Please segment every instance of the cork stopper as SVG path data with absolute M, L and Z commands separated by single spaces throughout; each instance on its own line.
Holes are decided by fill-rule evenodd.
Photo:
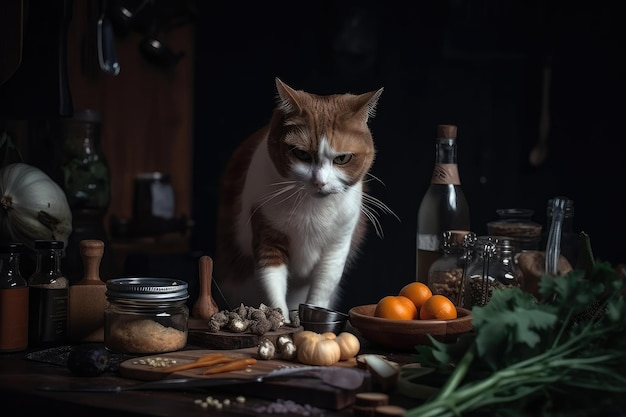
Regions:
M 444 125 L 438 125 L 437 130 L 437 138 L 452 138 L 456 139 L 457 135 L 457 126 L 455 125 L 451 125 L 448 124 Z

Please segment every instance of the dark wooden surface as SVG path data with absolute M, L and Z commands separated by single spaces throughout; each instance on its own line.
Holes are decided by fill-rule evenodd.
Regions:
M 2 416 L 27 415 L 40 412 L 49 414 L 53 411 L 61 412 L 65 416 L 111 417 L 159 416 L 232 416 L 265 415 L 258 412 L 259 407 L 265 406 L 278 399 L 288 400 L 278 384 L 274 399 L 268 399 L 266 389 L 263 398 L 254 397 L 254 390 L 248 389 L 242 391 L 232 386 L 228 390 L 216 388 L 181 391 L 128 391 L 116 393 L 48 392 L 37 388 L 46 385 L 132 385 L 139 381 L 120 377 L 118 373 L 109 372 L 94 378 L 74 376 L 65 366 L 26 359 L 26 352 L 0 354 L 0 390 L 3 399 Z M 210 408 L 202 408 L 193 401 L 211 396 L 220 400 L 229 399 L 234 403 L 228 408 L 220 410 Z M 391 397 L 393 404 L 409 407 L 416 406 L 416 401 L 392 392 Z M 325 416 L 352 416 L 352 410 L 349 406 L 340 410 L 323 409 Z M 411 360 L 407 355 L 382 352 L 392 360 L 402 363 Z M 246 400 L 245 404 L 234 404 L 236 396 L 244 392 Z M 361 352 L 377 352 L 365 343 Z
M 276 370 L 288 367 L 305 366 L 293 361 L 277 359 L 261 360 L 243 370 L 235 371 L 226 374 L 202 375 L 202 369 L 193 369 L 172 373 L 164 373 L 162 368 L 154 367 L 137 362 L 142 360 L 146 362 L 155 358 L 170 359 L 182 364 L 196 360 L 202 356 L 213 353 L 223 353 L 234 358 L 257 358 L 257 347 L 251 347 L 246 349 L 220 350 L 195 349 L 128 359 L 120 364 L 119 371 L 120 376 L 137 380 L 150 381 L 174 378 L 192 378 L 211 379 L 238 378 L 250 380 Z M 309 404 L 315 407 L 333 410 L 343 409 L 355 403 L 356 393 L 371 391 L 371 378 L 366 376 L 360 386 L 352 389 L 344 389 L 331 386 L 315 378 L 290 378 L 278 380 L 270 380 L 260 384 L 248 384 L 232 387 L 230 391 L 252 394 L 257 397 L 271 400 L 276 397 L 276 392 L 280 392 L 285 397 L 302 404 Z M 357 368 L 356 358 L 340 361 L 334 367 Z

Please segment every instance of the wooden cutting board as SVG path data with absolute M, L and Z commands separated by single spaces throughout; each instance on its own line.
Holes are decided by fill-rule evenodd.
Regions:
M 221 389 L 238 394 L 273 400 L 280 399 L 291 400 L 303 404 L 309 404 L 316 407 L 338 410 L 353 405 L 356 393 L 369 390 L 371 385 L 368 377 L 361 387 L 355 390 L 344 390 L 330 386 L 315 378 L 294 378 L 268 381 L 261 383 L 225 386 Z M 169 374 L 162 371 L 163 368 L 156 368 L 138 362 L 151 358 L 175 359 L 180 364 L 191 362 L 203 355 L 217 352 L 240 358 L 252 357 L 257 358 L 256 347 L 251 348 L 232 350 L 189 350 L 134 358 L 125 361 L 120 364 L 119 372 L 122 377 L 146 381 L 168 378 L 194 377 L 201 378 L 238 378 L 251 379 L 255 377 L 283 367 L 305 366 L 297 362 L 274 359 L 270 360 L 259 360 L 247 370 L 236 371 L 215 375 L 202 375 L 202 368 L 193 369 Z M 341 361 L 335 366 L 356 367 L 356 358 L 348 361 Z
M 282 335 L 292 335 L 297 332 L 302 331 L 302 327 L 281 326 L 278 330 L 265 333 L 263 336 L 256 335 L 249 332 L 240 333 L 226 332 L 228 331 L 208 332 L 208 321 L 203 319 L 194 318 L 190 317 L 188 321 L 188 344 L 208 349 L 240 349 L 253 347 L 257 347 L 262 338 L 267 338 L 276 343 L 277 338 Z

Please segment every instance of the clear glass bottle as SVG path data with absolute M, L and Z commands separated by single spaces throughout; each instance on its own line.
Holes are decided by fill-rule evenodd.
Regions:
M 463 307 L 470 309 L 474 306 L 483 306 L 488 303 L 495 289 L 510 287 L 523 287 L 523 276 L 514 261 L 514 250 L 510 239 L 487 236 L 481 236 L 476 239 L 474 247 L 474 256 L 467 269 L 463 284 Z
M 116 353 L 139 354 L 161 353 L 179 350 L 185 347 L 187 342 L 189 310 L 186 304 L 188 297 L 188 285 L 185 281 L 163 278 L 121 278 L 108 280 L 106 284 L 107 290 L 106 295 L 108 302 L 105 312 L 105 347 L 109 350 Z
M 20 268 L 20 257 L 23 247 L 22 243 L 9 243 L 0 245 L 0 352 L 13 352 L 26 349 L 28 345 L 28 318 L 29 290 L 27 282 L 22 276 Z
M 36 240 L 35 244 L 36 256 L 36 271 L 28 278 L 29 292 L 29 342 L 35 346 L 47 346 L 58 345 L 66 342 L 68 321 L 68 302 L 69 282 L 61 270 L 61 258 L 64 245 L 62 241 Z
M 416 281 L 427 281 L 429 270 L 433 262 L 442 256 L 442 233 L 447 230 L 470 230 L 470 218 L 469 207 L 462 189 L 457 162 L 457 127 L 453 125 L 438 125 L 435 152 L 435 163 L 430 185 L 420 204 L 417 223 Z
M 100 113 L 94 110 L 88 109 L 75 112 L 74 116 L 66 122 L 62 170 L 63 171 L 64 189 L 71 209 L 88 209 L 106 212 L 110 202 L 110 177 L 109 166 L 100 149 L 100 134 L 102 119 Z
M 577 264 L 579 245 L 579 235 L 574 229 L 574 201 L 564 196 L 560 196 L 548 200 L 546 211 L 547 221 L 547 230 L 543 237 L 543 247 L 547 250 L 549 232 L 553 225 L 555 220 L 554 212 L 555 212 L 555 205 L 557 201 L 561 202 L 559 208 L 560 232 L 559 253 L 568 260 L 572 267 Z
M 100 112 L 90 109 L 76 111 L 73 117 L 65 122 L 62 164 L 63 187 L 72 212 L 72 220 L 73 232 L 69 239 L 62 265 L 64 271 L 70 282 L 74 283 L 81 279 L 83 273 L 79 246 L 81 241 L 91 239 L 102 240 L 109 249 L 105 253 L 102 260 L 102 274 L 105 278 L 117 275 L 114 257 L 105 227 L 104 219 L 110 203 L 111 194 L 109 165 L 101 150 L 101 139 L 102 117 Z
M 443 233 L 443 256 L 435 261 L 430 268 L 428 276 L 428 285 L 433 294 L 440 294 L 445 296 L 455 303 L 455 305 L 460 306 L 460 299 L 463 277 L 470 260 L 470 253 L 475 237 L 474 232 L 455 230 L 453 231 L 447 231 Z

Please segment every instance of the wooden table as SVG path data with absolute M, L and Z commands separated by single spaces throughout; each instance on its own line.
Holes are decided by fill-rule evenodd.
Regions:
M 50 413 L 55 410 L 55 415 L 100 417 L 151 416 L 183 416 L 187 417 L 204 416 L 220 416 L 277 415 L 258 413 L 259 407 L 268 405 L 272 401 L 247 395 L 245 404 L 234 404 L 221 410 L 203 408 L 193 401 L 211 396 L 222 401 L 227 398 L 234 403 L 236 392 L 217 389 L 197 389 L 185 391 L 127 391 L 116 393 L 53 392 L 39 390 L 37 387 L 45 385 L 75 384 L 96 385 L 132 385 L 138 382 L 120 377 L 115 373 L 106 373 L 96 378 L 76 377 L 65 367 L 49 363 L 25 359 L 27 352 L 0 354 L 0 390 L 3 399 L 1 407 L 2 415 L 38 415 L 33 413 Z M 408 408 L 418 405 L 417 401 L 392 392 L 390 403 Z M 324 416 L 353 416 L 351 406 L 340 410 L 324 410 Z M 409 354 L 394 354 L 387 352 L 377 352 L 385 354 L 391 359 L 401 363 L 409 360 Z M 373 353 L 377 351 L 364 343 L 363 352 Z M 281 398 L 281 392 L 276 392 L 276 399 Z

